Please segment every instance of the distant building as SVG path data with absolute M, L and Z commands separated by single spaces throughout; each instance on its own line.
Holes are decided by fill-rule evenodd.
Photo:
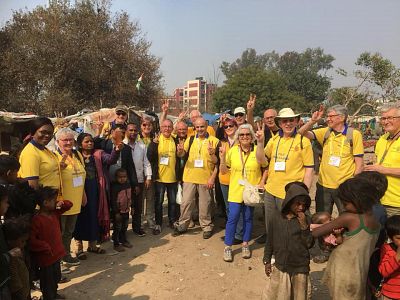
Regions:
M 209 83 L 201 77 L 198 77 L 193 80 L 188 80 L 186 86 L 180 88 L 176 88 L 173 95 L 164 97 L 160 100 L 169 100 L 169 111 L 171 115 L 178 115 L 182 111 L 188 110 L 189 111 L 196 109 L 202 112 L 212 112 L 213 107 L 212 96 L 216 89 L 216 84 L 211 84 Z

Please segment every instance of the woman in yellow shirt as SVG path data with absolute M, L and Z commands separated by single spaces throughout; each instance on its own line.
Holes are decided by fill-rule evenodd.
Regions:
M 238 143 L 232 147 L 226 154 L 226 147 L 220 147 L 220 170 L 223 174 L 228 172 L 228 168 L 230 168 L 230 178 L 228 199 L 229 211 L 228 220 L 226 226 L 225 239 L 224 260 L 230 262 L 233 260 L 231 247 L 234 241 L 234 237 L 240 214 L 243 213 L 243 234 L 242 257 L 246 259 L 250 258 L 251 254 L 248 243 L 250 241 L 253 224 L 253 215 L 254 207 L 247 206 L 243 202 L 244 181 L 246 181 L 253 185 L 258 185 L 260 189 L 264 189 L 265 180 L 265 176 L 263 176 L 262 167 L 257 161 L 256 156 L 256 149 L 254 145 L 255 135 L 251 124 L 242 124 L 235 133 L 235 141 Z
M 84 190 L 84 185 L 86 174 L 82 155 L 77 151 L 72 149 L 75 144 L 74 133 L 70 128 L 62 128 L 57 132 L 56 137 L 57 144 L 58 146 L 56 154 L 59 160 L 61 175 L 61 190 L 63 198 L 72 202 L 73 204 L 72 208 L 63 214 L 60 219 L 63 243 L 67 254 L 63 259 L 63 263 L 70 266 L 78 265 L 80 264 L 79 259 L 70 255 L 70 246 L 74 230 L 78 215 L 81 210 L 81 206 L 86 206 L 86 196 Z

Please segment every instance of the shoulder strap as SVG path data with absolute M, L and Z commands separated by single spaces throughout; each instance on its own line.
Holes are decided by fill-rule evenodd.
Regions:
M 187 153 L 189 154 L 190 150 L 194 140 L 195 136 L 191 136 L 189 140 L 189 145 Z
M 349 142 L 351 149 L 353 146 L 353 136 L 354 128 L 350 127 L 347 128 L 346 137 Z M 324 137 L 322 145 L 322 148 L 329 137 L 331 133 L 331 129 L 328 129 L 325 134 Z
M 303 146 L 303 135 L 301 135 L 300 140 L 300 145 L 302 151 L 304 147 Z
M 331 129 L 329 128 L 328 128 L 324 135 L 322 146 L 322 148 L 329 137 L 331 133 Z

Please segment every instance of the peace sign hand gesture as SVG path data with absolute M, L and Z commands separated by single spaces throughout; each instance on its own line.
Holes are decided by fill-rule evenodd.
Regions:
M 183 139 L 179 139 L 179 142 L 177 146 L 177 152 L 178 154 L 182 154 L 184 151 L 184 141 Z
M 168 112 L 169 108 L 169 104 L 168 100 L 164 100 L 164 103 L 162 104 L 162 108 L 161 106 L 163 112 L 166 113 Z
M 208 141 L 208 147 L 207 149 L 210 156 L 214 155 L 215 153 L 215 149 L 214 149 L 211 141 Z
M 321 104 L 319 110 L 314 112 L 312 115 L 311 120 L 315 122 L 319 121 L 323 116 L 324 114 L 324 106 L 322 105 Z
M 220 148 L 219 149 L 219 156 L 221 161 L 225 161 L 226 151 L 226 144 L 222 144 Z
M 265 139 L 264 130 L 265 132 L 265 124 L 263 123 L 261 127 L 259 123 L 257 123 L 257 130 L 256 135 L 255 133 L 256 139 L 258 144 L 263 144 Z
M 256 95 L 252 93 L 251 92 L 249 99 L 247 103 L 247 110 L 253 110 L 255 106 L 256 99 Z

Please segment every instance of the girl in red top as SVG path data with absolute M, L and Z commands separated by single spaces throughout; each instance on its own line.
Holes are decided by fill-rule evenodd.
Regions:
M 379 265 L 379 271 L 383 277 L 383 283 L 381 291 L 383 298 L 381 299 L 400 299 L 400 215 L 395 215 L 387 219 L 385 227 L 387 235 L 392 242 L 383 244 L 381 248 L 381 259 Z
M 38 204 L 40 207 L 39 213 L 35 215 L 32 219 L 30 242 L 30 249 L 39 267 L 40 286 L 43 296 L 43 300 L 64 299 L 64 296 L 57 294 L 58 283 L 61 278 L 61 274 L 60 261 L 66 254 L 62 241 L 59 217 L 72 207 L 72 203 L 67 200 L 57 202 L 58 190 L 48 187 L 41 187 L 38 191 Z

